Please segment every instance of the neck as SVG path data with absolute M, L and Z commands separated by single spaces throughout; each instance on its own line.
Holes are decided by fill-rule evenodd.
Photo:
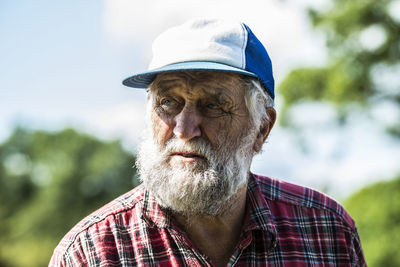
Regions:
M 191 241 L 217 265 L 226 266 L 239 240 L 245 213 L 247 185 L 245 183 L 238 191 L 229 201 L 220 212 L 216 216 L 204 215 L 183 216 L 178 214 L 172 214 L 178 224 L 187 234 Z

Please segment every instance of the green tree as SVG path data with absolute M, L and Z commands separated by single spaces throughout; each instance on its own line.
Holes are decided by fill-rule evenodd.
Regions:
M 365 188 L 351 196 L 344 204 L 357 223 L 359 233 L 362 243 L 368 266 L 373 267 L 395 267 L 400 266 L 400 258 L 399 254 L 400 242 L 400 177 L 391 181 L 381 182 Z
M 55 247 L 65 233 L 82 218 L 124 192 L 128 191 L 138 184 L 136 171 L 134 167 L 135 157 L 129 153 L 123 150 L 119 142 L 103 142 L 88 135 L 80 134 L 73 130 L 69 129 L 54 133 L 39 131 L 32 132 L 21 129 L 16 129 L 9 139 L 0 146 L 0 266 L 46 266 Z
M 396 0 L 329 0 L 324 8 L 308 10 L 310 19 L 314 28 L 325 36 L 328 58 L 325 65 L 316 67 L 305 67 L 292 70 L 279 86 L 279 92 L 283 99 L 280 121 L 282 125 L 294 129 L 297 137 L 306 141 L 307 134 L 303 135 L 309 127 L 329 127 L 346 126 L 353 113 L 357 113 L 357 118 L 365 118 L 372 119 L 375 126 L 390 133 L 396 140 L 400 141 L 400 6 L 400 1 Z M 400 177 L 395 180 L 375 185 L 366 188 L 349 198 L 346 205 L 357 224 L 367 261 L 370 266 L 400 266 L 400 259 L 398 249 L 400 245 Z M 301 104 L 319 102 L 332 107 L 337 117 L 328 124 L 302 124 L 296 121 L 296 112 Z M 380 108 L 390 109 L 390 118 L 383 118 L 373 114 Z M 298 142 L 302 144 L 308 142 Z
M 345 123 L 349 113 L 354 111 L 355 106 L 362 109 L 365 114 L 377 107 L 388 106 L 397 114 L 393 119 L 383 126 L 391 133 L 400 137 L 400 68 L 400 17 L 398 13 L 400 2 L 396 0 L 355 0 L 351 1 L 343 0 L 325 1 L 331 4 L 330 8 L 320 9 L 309 9 L 309 15 L 314 27 L 325 35 L 328 51 L 328 61 L 326 66 L 301 68 L 293 70 L 280 85 L 279 91 L 284 101 L 281 119 L 283 125 L 290 126 L 294 125 L 292 117 L 295 105 L 307 101 L 322 101 L 330 103 L 336 108 L 338 122 Z

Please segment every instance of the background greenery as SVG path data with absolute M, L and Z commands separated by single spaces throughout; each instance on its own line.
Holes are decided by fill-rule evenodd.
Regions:
M 136 169 L 134 167 L 135 156 L 125 151 L 118 141 L 106 142 L 70 129 L 59 132 L 31 131 L 17 127 L 7 141 L 0 145 L 0 266 L 46 266 L 55 246 L 66 232 L 83 217 L 138 184 Z M 349 124 L 349 118 L 354 113 L 376 121 L 376 127 L 380 127 L 396 140 L 400 142 L 400 92 L 398 76 L 400 72 L 400 21 L 393 16 L 393 7 L 399 0 L 331 0 L 326 8 L 309 11 L 310 20 L 317 31 L 324 35 L 327 42 L 328 60 L 324 66 L 298 68 L 289 73 L 279 86 L 279 99 L 283 99 L 283 107 L 280 113 L 280 123 L 292 131 L 297 136 L 301 136 L 306 126 L 295 121 L 296 107 L 303 104 L 322 103 L 333 106 L 337 114 L 331 124 L 338 128 Z M 392 180 L 369 186 L 342 201 L 357 223 L 364 250 L 369 266 L 400 266 L 400 255 L 397 250 L 400 246 L 400 176 L 395 176 Z M 384 120 L 372 114 L 375 109 L 390 106 L 392 120 Z
M 280 85 L 279 90 L 284 101 L 284 107 L 281 113 L 280 122 L 300 136 L 305 129 L 305 125 L 300 125 L 293 120 L 298 104 L 320 102 L 325 103 L 334 107 L 336 111 L 336 118 L 330 123 L 336 127 L 349 126 L 349 118 L 356 112 L 359 116 L 374 120 L 375 125 L 383 129 L 399 143 L 400 139 L 400 14 L 394 14 L 394 4 L 399 5 L 399 1 L 391 0 L 376 1 L 372 0 L 334 0 L 329 2 L 331 6 L 322 10 L 309 9 L 309 17 L 317 31 L 324 35 L 327 43 L 329 57 L 326 65 L 318 67 L 306 67 L 293 70 Z M 381 182 L 363 189 L 351 196 L 343 203 L 356 221 L 367 261 L 369 266 L 400 266 L 400 176 L 391 181 Z M 387 106 L 391 111 L 392 120 L 373 115 L 374 110 Z M 374 162 L 365 162 L 366 165 Z
M 344 204 L 348 211 L 356 222 L 366 258 L 369 266 L 387 266 L 391 267 L 400 266 L 400 258 L 399 254 L 400 240 L 400 176 L 393 180 L 379 183 L 367 187 L 356 193 L 346 200 Z
M 400 62 L 400 15 L 396 13 L 397 18 L 393 16 L 394 5 L 400 3 L 396 0 L 384 0 L 380 1 L 368 0 L 335 0 L 326 2 L 332 3 L 331 9 L 323 10 L 309 10 L 309 16 L 316 30 L 324 35 L 327 43 L 329 57 L 326 66 L 301 68 L 293 70 L 280 85 L 279 90 L 284 101 L 284 107 L 281 113 L 281 122 L 285 125 L 290 126 L 297 125 L 292 119 L 291 109 L 300 103 L 319 102 L 330 103 L 336 108 L 337 122 L 344 125 L 350 115 L 360 108 L 366 117 L 378 107 L 386 106 L 393 108 L 396 118 L 386 125 L 379 124 L 383 118 L 377 118 L 377 127 L 386 127 L 388 132 L 394 136 L 400 137 L 400 92 L 399 88 Z
M 92 137 L 78 133 L 70 129 L 55 133 L 39 131 L 32 132 L 21 129 L 16 129 L 10 138 L 0 146 L 0 204 L 0 266 L 46 266 L 55 247 L 64 234 L 81 219 L 104 204 L 138 184 L 136 173 L 134 166 L 135 157 L 123 150 L 118 142 L 103 142 Z

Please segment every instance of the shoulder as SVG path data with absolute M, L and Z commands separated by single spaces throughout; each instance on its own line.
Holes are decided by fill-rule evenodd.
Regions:
M 140 214 L 138 208 L 143 198 L 145 191 L 142 185 L 139 186 L 110 202 L 86 217 L 77 224 L 65 235 L 56 248 L 49 266 L 53 263 L 62 261 L 62 259 L 71 247 L 81 239 L 83 235 L 100 236 L 107 236 L 113 227 L 121 227 L 121 225 L 128 225 L 130 222 L 139 220 Z
M 278 205 L 282 210 L 282 206 L 287 206 L 300 208 L 314 214 L 316 212 L 324 215 L 328 214 L 335 217 L 345 225 L 355 231 L 355 226 L 354 221 L 344 208 L 334 199 L 316 190 L 269 177 L 253 174 L 255 180 L 259 186 L 262 194 L 265 199 Z

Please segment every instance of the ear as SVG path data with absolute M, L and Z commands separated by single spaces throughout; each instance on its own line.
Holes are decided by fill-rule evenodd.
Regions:
M 269 120 L 265 120 L 261 123 L 259 131 L 256 137 L 256 139 L 253 148 L 256 153 L 260 151 L 270 132 L 273 127 L 276 120 L 276 112 L 274 108 L 270 107 L 271 108 L 266 108 L 266 112 L 269 117 Z

